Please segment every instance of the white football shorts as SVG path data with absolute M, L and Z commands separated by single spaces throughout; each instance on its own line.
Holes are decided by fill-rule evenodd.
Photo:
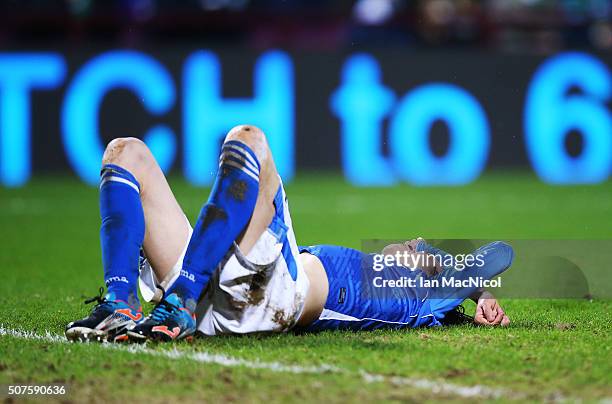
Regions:
M 246 256 L 240 250 L 238 246 L 234 243 L 211 277 L 196 310 L 197 324 L 198 331 L 206 335 L 233 334 L 241 334 L 261 332 L 283 332 L 292 328 L 298 320 L 302 312 L 309 287 L 309 281 L 299 259 L 299 252 L 294 233 L 285 192 L 281 182 L 274 203 L 276 210 L 274 218 L 269 226 Z M 141 265 L 139 281 L 141 293 L 146 301 L 158 301 L 161 297 L 161 291 L 156 287 L 157 283 L 166 290 L 178 279 L 187 245 L 183 253 L 169 275 L 161 283 L 157 280 L 153 270 L 146 260 Z

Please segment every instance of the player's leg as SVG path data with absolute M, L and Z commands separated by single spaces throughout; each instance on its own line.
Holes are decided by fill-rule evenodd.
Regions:
M 145 225 L 142 246 L 158 280 L 163 280 L 170 274 L 184 250 L 189 238 L 191 227 L 182 209 L 176 199 L 159 165 L 146 145 L 137 138 L 119 138 L 110 142 L 105 151 L 102 163 L 103 167 L 114 166 L 120 167 L 132 174 L 139 183 L 140 187 L 139 193 Z M 101 201 L 101 204 L 116 205 L 118 209 L 122 209 L 122 199 L 112 199 Z M 128 253 L 131 261 L 129 267 L 133 269 L 134 252 L 131 247 Z M 109 250 L 109 255 L 113 254 L 114 245 L 101 246 Z M 114 231 L 112 227 L 106 234 Z M 134 200 L 135 205 L 140 201 Z M 118 251 L 123 249 L 117 246 Z
M 144 247 L 148 259 L 156 273 L 156 278 L 162 280 L 169 274 L 184 250 L 189 235 L 190 227 L 180 207 L 175 199 L 161 170 L 145 144 L 135 138 L 120 138 L 110 142 L 103 156 L 100 186 L 100 211 L 102 223 L 100 233 L 105 283 L 108 289 L 106 296 L 97 298 L 98 304 L 88 318 L 71 323 L 67 326 L 66 335 L 73 339 L 101 339 L 126 337 L 121 331 L 141 321 L 143 317 L 137 295 L 137 282 L 140 247 Z
M 226 137 L 222 147 L 218 173 L 207 203 L 203 207 L 194 228 L 185 256 L 180 276 L 168 291 L 165 298 L 144 323 L 130 331 L 130 337 L 136 340 L 154 339 L 159 340 L 171 340 L 189 337 L 195 332 L 195 323 L 191 316 L 199 299 L 213 272 L 235 241 L 246 255 L 271 222 L 275 213 L 274 198 L 280 183 L 268 144 L 262 131 L 253 126 L 244 125 L 233 128 Z
M 264 134 L 259 128 L 249 125 L 242 125 L 231 129 L 225 139 L 220 160 L 220 167 L 225 166 L 228 171 L 220 175 L 229 177 L 227 190 L 230 195 L 223 196 L 220 190 L 210 196 L 212 201 L 222 205 L 244 201 L 244 204 L 236 204 L 241 208 L 246 208 L 246 212 L 239 218 L 237 228 L 242 227 L 244 231 L 233 231 L 239 233 L 235 239 L 242 252 L 247 254 L 271 222 L 275 212 L 274 200 L 280 184 L 280 179 L 268 143 Z M 253 152 L 249 157 L 254 157 L 259 166 L 259 170 L 257 184 L 250 184 L 251 176 L 243 176 L 248 171 L 243 168 L 240 173 L 236 171 L 235 158 L 244 158 L 253 162 L 253 160 L 244 155 L 240 155 L 240 148 L 245 146 Z M 256 199 L 253 207 L 253 200 L 245 191 L 252 186 L 256 191 Z M 197 253 L 199 249 L 193 249 L 193 255 Z M 254 168 L 245 162 L 247 168 Z M 234 173 L 238 174 L 234 179 Z M 205 237 L 202 238 L 204 244 Z M 231 241 L 227 247 L 231 246 Z

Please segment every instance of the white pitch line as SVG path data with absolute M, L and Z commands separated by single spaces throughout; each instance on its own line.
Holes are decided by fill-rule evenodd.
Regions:
M 241 359 L 219 354 L 213 354 L 205 352 L 187 352 L 176 349 L 164 351 L 150 349 L 143 345 L 123 345 L 107 343 L 100 343 L 100 347 L 131 353 L 165 357 L 171 359 L 184 359 L 202 363 L 213 364 L 229 367 L 245 367 L 251 369 L 264 369 L 274 372 L 300 374 L 318 374 L 333 373 L 360 376 L 365 383 L 388 383 L 398 386 L 405 386 L 429 391 L 434 394 L 451 395 L 467 398 L 481 398 L 496 399 L 503 398 L 516 400 L 526 398 L 523 394 L 499 388 L 493 388 L 480 385 L 464 386 L 437 380 L 403 377 L 369 373 L 362 370 L 355 372 L 326 364 L 315 366 L 290 365 L 277 362 L 266 362 Z M 29 331 L 10 329 L 0 325 L 0 336 L 7 336 L 22 339 L 64 344 L 70 343 L 65 337 L 47 332 L 40 334 Z
M 276 372 L 289 373 L 313 373 L 318 374 L 331 372 L 338 373 L 343 371 L 336 367 L 324 364 L 319 366 L 286 365 L 278 362 L 270 362 L 252 361 L 228 356 L 220 354 L 213 354 L 205 352 L 187 352 L 176 349 L 162 351 L 150 349 L 141 344 L 123 345 L 105 342 L 101 343 L 91 343 L 104 348 L 130 352 L 131 353 L 140 353 L 153 356 L 161 356 L 172 359 L 186 359 L 204 363 L 215 364 L 230 367 L 238 367 L 242 366 L 253 369 L 264 369 Z M 67 344 L 72 343 L 63 336 L 52 334 L 48 331 L 41 335 L 28 331 L 8 329 L 0 324 L 0 336 L 8 336 L 21 339 Z

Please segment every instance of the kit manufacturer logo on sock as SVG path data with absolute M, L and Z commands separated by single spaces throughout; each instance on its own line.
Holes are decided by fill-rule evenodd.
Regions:
M 106 286 L 109 286 L 110 283 L 115 282 L 120 282 L 129 283 L 128 279 L 124 276 L 115 276 L 108 278 L 105 282 Z
M 195 283 L 195 278 L 194 274 L 192 274 L 185 270 L 181 270 L 180 273 L 181 276 L 186 278 L 190 280 L 190 281 Z

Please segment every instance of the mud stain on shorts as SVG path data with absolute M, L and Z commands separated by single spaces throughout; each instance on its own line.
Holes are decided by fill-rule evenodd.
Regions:
M 242 301 L 232 298 L 231 300 L 230 298 L 230 303 L 233 309 L 240 312 L 244 310 L 247 306 L 247 302 Z
M 305 299 L 302 294 L 296 293 L 294 297 L 293 307 L 288 311 L 278 308 L 274 309 L 274 314 L 272 319 L 279 327 L 278 331 L 286 331 L 293 328 L 299 319 L 299 307 L 303 303 Z
M 249 282 L 249 288 L 245 295 L 245 300 L 239 300 L 232 298 L 231 300 L 231 304 L 233 308 L 239 311 L 243 310 L 248 306 L 257 306 L 263 302 L 265 297 L 265 292 L 266 274 L 264 270 L 248 276 L 243 276 L 235 279 L 231 284 L 236 285 Z
M 264 285 L 266 281 L 266 274 L 262 271 L 254 274 L 251 281 L 249 290 L 247 293 L 247 303 L 250 305 L 256 306 L 260 304 L 263 300 L 265 296 L 265 290 Z
M 279 326 L 279 331 L 283 331 L 287 330 L 291 328 L 293 324 L 293 317 L 281 309 L 276 309 L 272 318 L 273 322 Z

